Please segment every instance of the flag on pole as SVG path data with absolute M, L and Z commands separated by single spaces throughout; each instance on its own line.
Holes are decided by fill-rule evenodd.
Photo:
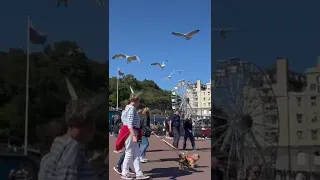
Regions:
M 44 45 L 47 39 L 47 35 L 46 35 L 43 33 L 34 28 L 34 27 L 30 22 L 29 29 L 29 35 L 30 41 L 34 44 L 40 45 Z
M 118 67 L 118 74 L 119 76 L 123 76 L 124 75 L 124 71 L 123 73 Z

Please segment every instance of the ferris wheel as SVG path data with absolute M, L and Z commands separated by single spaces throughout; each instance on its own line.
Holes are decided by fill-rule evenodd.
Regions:
M 193 84 L 191 82 L 184 80 L 180 80 L 173 89 L 171 95 L 172 105 L 172 109 L 174 110 L 178 110 L 180 111 L 182 115 L 189 115 L 193 116 L 195 113 L 195 111 L 193 107 L 191 106 L 190 101 L 191 99 L 191 102 L 194 98 L 194 93 L 192 93 L 193 88 Z
M 260 178 L 264 180 L 273 180 L 275 177 L 275 167 L 277 156 L 277 151 L 279 132 L 279 119 L 276 99 L 271 85 L 269 79 L 258 66 L 250 62 L 241 61 L 240 58 L 226 61 L 218 61 L 216 66 L 215 85 L 213 88 L 214 102 L 213 101 L 214 109 L 212 115 L 214 124 L 213 128 L 212 151 L 225 157 L 223 168 L 227 180 L 237 180 L 242 179 L 245 175 L 245 171 L 251 164 L 260 164 L 262 168 Z

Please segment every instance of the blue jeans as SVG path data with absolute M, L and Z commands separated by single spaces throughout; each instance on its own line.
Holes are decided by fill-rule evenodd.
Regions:
M 117 164 L 117 166 L 121 168 L 122 165 L 125 157 L 125 153 L 123 153 L 120 158 Z
M 141 145 L 140 143 L 141 153 L 141 157 L 144 158 L 146 157 L 146 151 L 149 146 L 149 144 L 148 137 L 144 136 L 142 136 Z

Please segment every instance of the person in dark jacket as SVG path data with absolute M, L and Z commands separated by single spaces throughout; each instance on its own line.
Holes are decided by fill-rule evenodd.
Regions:
M 113 135 L 116 137 L 118 137 L 119 131 L 121 129 L 122 123 L 121 119 L 119 115 L 114 115 L 113 118 Z
M 141 150 L 141 153 L 140 162 L 145 163 L 147 162 L 146 153 L 147 148 L 149 147 L 149 143 L 148 139 L 153 132 L 150 126 L 151 121 L 150 116 L 150 109 L 147 107 L 143 109 L 141 113 L 141 118 L 140 122 L 142 131 L 142 138 L 140 146 Z
M 188 115 L 188 116 L 184 123 L 184 135 L 183 150 L 187 149 L 186 148 L 186 141 L 189 139 L 191 143 L 193 150 L 195 150 L 195 141 L 192 130 L 193 129 L 192 125 L 192 121 L 190 115 Z
M 223 180 L 223 174 L 218 167 L 218 159 L 216 157 L 212 156 L 211 164 L 212 162 L 211 166 L 212 170 L 211 168 L 211 179 L 218 180 Z
M 170 127 L 170 132 L 173 132 L 173 137 L 174 135 L 173 142 L 173 146 L 178 149 L 179 142 L 180 136 L 180 127 L 181 123 L 180 119 L 180 115 L 179 111 L 176 111 L 173 117 L 172 118 L 170 125 L 169 123 Z

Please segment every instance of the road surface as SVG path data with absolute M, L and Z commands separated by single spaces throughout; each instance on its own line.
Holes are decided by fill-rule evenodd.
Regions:
M 210 149 L 211 141 L 209 140 L 202 140 L 196 141 L 197 150 L 194 152 L 189 149 L 190 153 L 197 153 L 200 155 L 200 159 L 197 163 L 196 171 L 192 172 L 184 171 L 179 170 L 178 163 L 174 161 L 178 156 L 173 150 L 154 135 L 152 135 L 149 140 L 150 145 L 147 153 L 148 163 L 142 163 L 142 169 L 146 175 L 148 175 L 154 180 L 166 180 L 170 179 L 177 180 L 200 180 L 211 179 L 211 167 L 210 169 L 211 161 L 211 153 Z M 121 178 L 113 169 L 119 159 L 121 155 L 113 152 L 115 144 L 116 138 L 110 135 L 109 144 L 109 179 L 116 180 Z M 182 148 L 182 140 L 180 140 L 179 147 Z M 191 148 L 190 142 L 187 142 L 187 147 Z M 164 139 L 171 143 L 172 143 L 172 140 Z

